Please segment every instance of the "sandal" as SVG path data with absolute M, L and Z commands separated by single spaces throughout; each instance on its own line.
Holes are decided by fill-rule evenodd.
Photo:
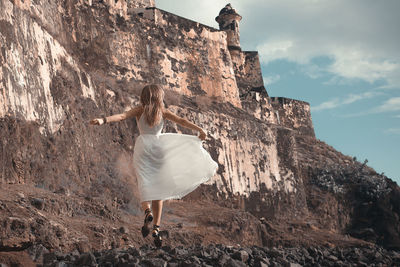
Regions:
M 149 226 L 150 224 L 153 220 L 153 215 L 150 208 L 149 208 L 145 210 L 145 215 L 144 224 L 141 230 L 143 238 L 144 237 L 148 236 L 148 235 L 150 232 L 150 228 Z
M 159 227 L 161 227 L 157 225 L 153 225 L 152 235 L 154 239 L 154 243 L 156 247 L 161 247 L 162 245 L 162 238 L 160 234 Z

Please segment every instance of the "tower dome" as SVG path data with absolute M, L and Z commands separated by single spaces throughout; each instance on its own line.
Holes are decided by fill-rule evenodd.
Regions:
M 218 23 L 219 24 L 219 28 L 227 33 L 227 41 L 229 50 L 236 50 L 241 51 L 240 45 L 240 41 L 239 22 L 240 22 L 242 18 L 231 5 L 232 4 L 227 4 L 219 13 L 219 14 L 215 19 Z

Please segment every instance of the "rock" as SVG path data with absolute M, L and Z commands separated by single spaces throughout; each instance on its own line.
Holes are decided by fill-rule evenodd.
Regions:
M 125 226 L 121 226 L 119 229 L 119 232 L 123 234 L 125 234 L 129 232 L 129 231 Z
M 338 258 L 337 257 L 333 255 L 330 255 L 326 258 L 332 261 L 338 261 Z
M 56 267 L 68 267 L 71 265 L 69 264 L 64 261 L 60 261 L 58 262 L 53 266 Z
M 129 247 L 127 251 L 133 256 L 138 257 L 136 256 L 140 256 L 140 251 L 134 247 Z
M 169 253 L 171 253 L 172 249 L 171 247 L 166 245 L 167 246 L 162 246 L 161 249 L 166 252 Z
M 219 265 L 224 266 L 226 265 L 231 258 L 227 255 L 226 254 L 222 254 L 219 258 L 218 261 Z
M 53 262 L 57 261 L 57 258 L 55 254 L 53 253 L 44 253 L 43 258 L 43 263 L 45 266 L 48 265 L 52 264 Z
M 31 199 L 31 205 L 40 210 L 42 210 L 44 208 L 44 204 L 45 204 L 43 199 L 38 198 L 35 198 Z
M 146 259 L 141 261 L 140 264 L 145 266 L 152 267 L 165 267 L 167 266 L 167 262 L 161 259 L 157 258 L 153 258 L 151 259 Z
M 37 244 L 30 246 L 27 250 L 28 254 L 29 254 L 33 261 L 39 262 L 43 261 L 43 255 L 49 252 L 47 248 L 46 248 L 41 244 Z
M 201 264 L 201 263 L 200 259 L 196 256 L 192 256 L 191 258 L 190 256 L 190 261 L 193 263 Z
M 199 263 L 193 262 L 190 260 L 184 260 L 180 265 L 180 267 L 201 267 L 201 265 Z
M 232 254 L 232 258 L 243 262 L 247 262 L 249 258 L 249 253 L 244 250 L 240 250 Z
M 248 265 L 242 262 L 243 261 L 236 260 L 232 258 L 230 258 L 227 262 L 227 263 L 221 266 L 232 267 L 245 267 Z
M 270 266 L 270 262 L 268 258 L 263 258 L 265 259 L 256 258 L 258 259 L 254 259 L 254 267 L 266 267 Z
M 188 253 L 187 250 L 182 247 L 177 247 L 173 249 L 171 253 L 174 255 L 180 256 L 185 255 Z
M 367 267 L 370 266 L 366 263 L 362 261 L 358 261 L 357 264 L 357 266 L 363 267 Z
M 89 252 L 87 253 L 82 254 L 76 262 L 77 266 L 78 265 L 84 266 L 82 265 L 91 266 L 96 266 L 96 259 L 93 253 Z

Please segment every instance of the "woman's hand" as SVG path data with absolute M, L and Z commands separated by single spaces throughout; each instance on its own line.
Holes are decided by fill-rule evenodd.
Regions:
M 100 125 L 104 124 L 104 119 L 100 118 L 97 118 L 90 121 L 91 126 L 92 125 Z
M 200 130 L 199 132 L 199 136 L 198 136 L 203 142 L 205 140 L 207 136 L 206 132 L 203 131 L 205 130 Z

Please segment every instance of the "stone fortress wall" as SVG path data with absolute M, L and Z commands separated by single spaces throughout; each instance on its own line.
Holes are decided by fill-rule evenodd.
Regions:
M 241 195 L 248 198 L 253 192 L 264 192 L 265 205 L 273 207 L 275 199 L 287 199 L 288 206 L 305 208 L 304 190 L 299 173 L 295 136 L 299 134 L 315 137 L 308 103 L 284 98 L 270 98 L 264 88 L 258 53 L 241 50 L 238 29 L 240 16 L 228 5 L 219 14 L 220 20 L 229 20 L 223 26 L 226 30 L 218 30 L 155 8 L 153 1 L 50 1 L 23 1 L 0 0 L 0 19 L 1 23 L 0 39 L 2 44 L 0 76 L 1 91 L 0 100 L 1 134 L 5 136 L 16 130 L 22 139 L 3 138 L 1 181 L 9 183 L 27 182 L 54 189 L 63 186 L 78 191 L 84 190 L 80 186 L 88 182 L 95 186 L 119 175 L 113 165 L 122 152 L 132 153 L 134 141 L 131 134 L 136 122 L 129 122 L 93 129 L 84 124 L 91 118 L 103 114 L 117 113 L 138 103 L 137 93 L 143 84 L 151 82 L 162 84 L 167 90 L 167 101 L 170 108 L 204 127 L 210 134 L 208 149 L 220 166 L 217 174 L 208 184 L 215 187 L 218 195 Z M 168 131 L 186 132 L 175 125 L 168 125 Z M 28 140 L 36 140 L 34 145 Z

